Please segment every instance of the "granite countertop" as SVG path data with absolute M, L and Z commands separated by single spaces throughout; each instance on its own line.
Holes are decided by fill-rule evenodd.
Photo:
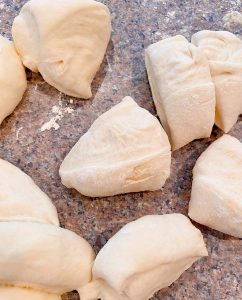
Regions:
M 28 72 L 28 89 L 24 98 L 13 114 L 4 121 L 0 129 L 0 157 L 9 161 L 23 170 L 50 196 L 57 208 L 62 226 L 76 232 L 88 240 L 97 252 L 105 244 L 107 240 L 125 224 L 146 214 L 162 214 L 176 212 L 187 214 L 192 178 L 192 170 L 197 158 L 210 144 L 223 133 L 215 127 L 211 138 L 193 142 L 172 154 L 172 176 L 167 180 L 163 191 L 137 193 L 105 198 L 93 199 L 83 196 L 72 190 L 66 189 L 61 183 L 57 172 L 63 159 L 82 134 L 86 132 L 96 118 L 121 100 L 126 95 L 132 96 L 139 104 L 155 115 L 155 111 L 144 65 L 144 50 L 149 44 L 171 35 L 182 34 L 189 38 L 193 32 L 203 29 L 221 30 L 228 29 L 242 38 L 242 25 L 223 19 L 226 14 L 232 11 L 241 11 L 241 0 L 190 0 L 186 1 L 172 0 L 105 0 L 112 13 L 113 32 L 105 59 L 93 83 L 93 96 L 91 100 L 83 101 L 71 98 L 59 92 L 54 88 L 45 83 L 40 75 Z M 199 260 L 172 285 L 156 294 L 153 299 L 172 300 L 170 299 L 237 300 L 242 299 L 242 241 L 196 224 L 202 230 L 210 257 Z M 11 38 L 11 23 L 26 0 L 0 0 L 1 17 L 0 30 L 4 36 Z M 242 141 L 242 116 L 229 133 Z M 62 298 L 66 300 L 78 300 L 78 293 L 70 293 Z M 51 120 L 55 128 L 41 131 L 42 125 Z

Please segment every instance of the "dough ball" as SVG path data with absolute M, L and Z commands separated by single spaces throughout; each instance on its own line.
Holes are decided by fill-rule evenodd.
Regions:
M 191 198 L 189 206 L 189 216 L 197 222 L 219 231 L 233 236 L 242 238 L 242 145 L 239 140 L 229 135 L 225 135 L 210 145 L 206 151 L 204 151 L 197 161 L 193 171 L 193 178 Z
M 12 285 L 25 288 L 31 288 L 47 292 L 59 294 L 72 291 L 88 283 L 91 279 L 91 270 L 94 258 L 94 253 L 90 245 L 84 239 L 72 232 L 54 225 L 28 222 L 0 222 L 0 279 L 1 285 Z
M 47 195 L 41 191 L 31 178 L 19 169 L 10 163 L 4 160 L 0 159 L 0 221 L 32 221 L 36 222 L 49 223 L 59 225 L 58 215 L 55 207 Z
M 32 179 L 19 169 L 6 161 L 0 159 L 0 274 L 0 299 L 8 300 L 61 300 L 61 294 L 67 292 L 77 289 L 86 284 L 91 280 L 91 271 L 95 255 L 91 247 L 87 241 L 70 231 L 58 227 L 59 223 L 56 209 L 49 199 L 35 184 Z
M 215 109 L 215 90 L 211 78 L 208 61 L 202 51 L 190 43 L 182 36 L 179 35 L 174 37 L 165 39 L 151 45 L 146 49 L 145 56 L 146 66 L 153 97 L 160 120 L 170 139 L 172 150 L 178 149 L 195 139 L 209 137 L 214 123 Z
M 126 97 L 118 104 L 103 114 L 95 121 L 86 134 L 83 135 L 64 160 L 60 168 L 60 174 L 63 184 L 69 188 L 74 188 L 84 195 L 94 197 L 101 197 L 114 195 L 124 193 L 161 189 L 170 174 L 171 154 L 168 138 L 157 119 L 146 110 L 138 106 L 132 98 Z
M 35 72 L 39 71 L 45 80 L 60 91 L 72 96 L 86 99 L 92 97 L 91 88 L 91 83 L 102 62 L 110 37 L 111 32 L 110 13 L 107 7 L 99 2 L 91 0 L 31 0 L 23 6 L 19 15 L 15 18 L 12 29 L 12 33 L 15 45 L 22 58 L 24 65 Z
M 193 226 L 188 218 L 180 214 L 168 214 L 166 215 L 152 215 L 143 217 L 124 226 L 118 233 L 114 235 L 100 251 L 96 258 L 93 268 L 93 277 L 95 281 L 79 291 L 82 300 L 96 300 L 100 297 L 103 300 L 119 299 L 122 300 L 145 300 L 150 298 L 155 292 L 172 284 L 187 269 L 197 260 L 202 257 L 208 255 L 202 236 L 201 232 Z M 112 298 L 111 295 L 118 295 Z
M 242 41 L 233 34 L 225 31 L 211 31 L 205 30 L 197 33 L 192 36 L 192 42 L 201 49 L 209 60 L 212 78 L 215 85 L 216 93 L 216 115 L 215 122 L 218 127 L 227 133 L 237 121 L 238 117 L 242 112 Z
M 21 100 L 25 91 L 27 87 L 27 83 L 25 70 L 19 57 L 14 47 L 13 43 L 8 40 L 0 35 L 0 80 L 1 84 L 0 91 L 0 125 L 6 117 L 12 113 Z

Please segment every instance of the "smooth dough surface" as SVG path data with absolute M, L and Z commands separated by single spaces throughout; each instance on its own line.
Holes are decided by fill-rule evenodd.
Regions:
M 126 97 L 118 104 L 103 114 L 95 121 L 86 134 L 83 135 L 64 160 L 60 168 L 60 174 L 63 184 L 69 188 L 74 188 L 86 196 L 96 197 L 109 196 L 124 193 L 151 190 L 157 190 L 161 188 L 170 174 L 171 154 L 169 141 L 165 132 L 157 119 L 146 110 L 138 106 L 132 98 Z
M 25 70 L 23 65 L 14 47 L 13 43 L 8 40 L 0 35 L 0 125 L 6 117 L 12 113 L 21 100 L 25 91 L 27 87 L 27 83 Z
M 12 33 L 15 45 L 22 59 L 25 66 L 35 72 L 39 71 L 45 80 L 60 91 L 72 96 L 86 99 L 92 97 L 91 88 L 91 83 L 102 62 L 110 38 L 111 30 L 110 12 L 107 7 L 102 3 L 91 0 L 31 0 L 23 6 L 19 15 L 15 18 L 12 29 Z
M 145 56 L 146 66 L 153 97 L 160 120 L 169 137 L 173 151 L 180 148 L 195 139 L 209 137 L 214 123 L 215 109 L 215 90 L 211 78 L 208 60 L 201 50 L 190 43 L 182 36 L 179 35 L 174 37 L 165 39 L 149 46 L 145 52 Z
M 239 140 L 229 135 L 225 135 L 210 145 L 206 151 L 204 151 L 197 161 L 193 171 L 193 178 L 191 198 L 189 206 L 189 216 L 197 222 L 219 231 L 233 236 L 242 238 L 242 145 Z
M 215 85 L 216 95 L 216 115 L 215 122 L 218 127 L 227 133 L 237 121 L 238 117 L 242 112 L 242 41 L 233 34 L 226 31 L 211 31 L 205 30 L 197 33 L 192 36 L 192 42 L 202 50 L 209 60 L 211 73 Z
M 62 299 L 60 295 L 52 294 L 27 288 L 22 288 L 6 286 L 1 286 L 0 289 L 0 299 L 3 300 L 62 300 Z
M 101 300 L 111 300 L 110 294 L 105 285 L 102 291 L 102 280 L 118 295 L 117 299 L 140 300 L 145 300 L 150 298 L 158 290 L 168 286 L 173 282 L 198 259 L 208 254 L 200 231 L 193 226 L 188 218 L 180 214 L 170 214 L 166 215 L 152 215 L 143 217 L 126 225 L 105 244 L 98 254 L 94 263 L 93 270 L 93 278 L 98 281 L 100 291 L 98 295 L 88 293 L 87 287 L 80 290 L 81 300 L 97 300 L 102 295 Z M 92 284 L 89 284 L 90 291 L 98 290 L 98 284 L 94 281 L 92 290 Z
M 29 176 L 16 167 L 10 163 L 4 160 L 0 159 L 0 221 L 33 221 L 45 223 L 49 223 L 59 225 L 58 215 L 55 207 L 52 203 L 48 196 L 40 190 L 40 189 Z
M 72 232 L 54 225 L 37 223 L 23 222 L 0 222 L 0 285 L 13 285 L 19 287 L 25 287 L 52 293 L 60 294 L 74 290 L 88 283 L 91 279 L 91 270 L 94 258 L 94 253 L 90 245 L 84 239 Z

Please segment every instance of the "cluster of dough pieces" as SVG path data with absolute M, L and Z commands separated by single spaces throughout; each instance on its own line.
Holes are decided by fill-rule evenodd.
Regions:
M 138 106 L 132 98 L 126 97 L 118 104 L 100 116 L 80 139 L 61 164 L 60 173 L 63 184 L 69 188 L 74 188 L 84 195 L 95 197 L 102 197 L 132 192 L 160 190 L 170 175 L 171 150 L 176 150 L 195 139 L 209 137 L 214 123 L 227 134 L 242 112 L 242 41 L 229 32 L 202 31 L 193 35 L 191 44 L 182 35 L 163 40 L 148 47 L 145 53 L 147 71 L 154 100 L 161 123 L 146 110 Z M 72 232 L 60 227 L 56 210 L 50 200 L 27 175 L 6 161 L 0 160 L 0 300 L 61 300 L 61 294 L 77 289 L 82 300 L 147 300 L 158 290 L 168 286 L 174 281 L 199 258 L 208 255 L 201 233 L 184 215 L 176 214 L 146 216 L 126 225 L 108 241 L 95 258 L 93 249 L 84 239 Z M 68 95 L 86 99 L 91 97 L 91 83 L 102 62 L 110 37 L 111 29 L 110 14 L 107 6 L 92 0 L 32 0 L 24 5 L 19 15 L 15 18 L 12 29 L 14 44 L 0 36 L 0 74 L 2 85 L 0 101 L 0 123 L 10 114 L 21 100 L 27 86 L 24 65 L 34 72 L 40 72 L 47 82 Z M 242 145 L 236 138 L 225 134 L 211 145 L 198 159 L 194 168 L 192 190 L 188 213 L 190 218 L 209 227 L 242 239 Z
M 102 197 L 131 192 L 158 190 L 162 188 L 166 180 L 170 176 L 171 158 L 171 151 L 168 137 L 157 119 L 146 110 L 138 106 L 132 98 L 126 97 L 117 105 L 99 117 L 92 125 L 87 133 L 83 135 L 64 160 L 60 167 L 60 174 L 63 184 L 69 188 L 74 188 L 82 194 L 93 197 Z M 239 140 L 227 134 L 225 134 L 212 144 L 208 148 L 198 159 L 193 170 L 193 180 L 191 198 L 189 209 L 189 216 L 199 223 L 228 234 L 242 238 L 242 145 Z
M 148 47 L 145 53 L 146 67 L 153 96 L 157 111 L 162 124 L 170 139 L 172 150 L 178 149 L 195 139 L 209 137 L 211 133 L 214 123 L 227 134 L 230 130 L 237 120 L 242 111 L 242 41 L 233 34 L 229 32 L 221 31 L 205 31 L 196 32 L 192 37 L 190 44 L 186 38 L 180 35 L 165 39 Z
M 78 290 L 81 300 L 145 300 L 152 296 L 155 291 L 168 286 L 174 281 L 199 258 L 207 255 L 207 251 L 200 231 L 193 226 L 188 218 L 181 214 L 153 215 L 143 217 L 126 225 L 108 241 L 95 258 L 94 251 L 87 241 L 70 231 L 59 227 L 57 212 L 51 201 L 35 184 L 30 177 L 13 165 L 0 159 L 0 299 L 9 300 L 61 300 L 61 294 L 74 290 Z

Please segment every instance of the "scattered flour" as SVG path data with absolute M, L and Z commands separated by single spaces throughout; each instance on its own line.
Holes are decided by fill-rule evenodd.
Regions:
M 47 122 L 42 125 L 40 131 L 41 129 L 41 132 L 48 130 L 55 129 L 53 130 L 58 130 L 60 127 L 60 125 L 56 122 L 62 118 L 58 116 L 58 115 L 52 118 Z
M 24 128 L 22 127 L 21 127 L 17 130 L 16 135 L 17 141 L 19 139 L 19 135 L 20 131 Z
M 242 14 L 237 11 L 233 11 L 228 13 L 223 17 L 223 21 L 225 22 L 223 26 L 228 29 L 230 29 L 232 24 L 237 24 L 242 25 Z
M 171 19 L 174 19 L 176 14 L 176 11 L 171 11 L 167 13 L 167 17 Z
M 52 113 L 55 114 L 50 120 L 42 125 L 40 131 L 42 132 L 48 130 L 55 129 L 53 130 L 57 130 L 61 127 L 60 126 L 57 121 L 59 121 L 63 118 L 66 113 L 70 114 L 74 111 L 72 108 L 68 107 L 63 108 L 62 103 L 60 100 L 59 103 L 60 106 L 59 106 L 56 105 L 52 107 Z
M 160 36 L 162 35 L 161 32 L 157 31 L 156 33 L 155 31 L 155 35 Z
M 112 67 L 108 57 L 108 56 L 107 54 L 106 58 L 108 65 L 108 71 L 111 72 L 112 72 Z
M 64 112 L 70 114 L 74 111 L 72 108 L 68 107 L 64 109 Z

